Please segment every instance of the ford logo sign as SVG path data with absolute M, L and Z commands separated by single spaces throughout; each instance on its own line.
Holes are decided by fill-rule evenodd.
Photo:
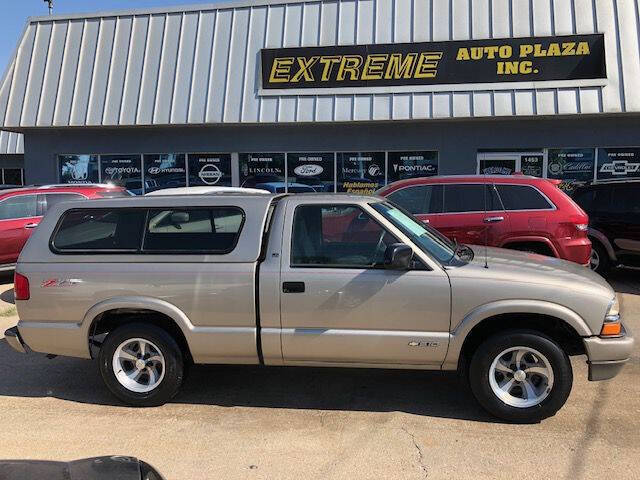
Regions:
M 306 164 L 297 166 L 294 170 L 295 175 L 304 177 L 320 175 L 323 171 L 323 167 L 319 165 L 315 164 Z

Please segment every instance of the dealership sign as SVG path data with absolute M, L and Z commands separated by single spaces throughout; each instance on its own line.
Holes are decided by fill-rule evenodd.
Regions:
M 613 179 L 640 178 L 640 148 L 598 148 L 598 157 L 597 176 L 598 180 Z
M 338 180 L 337 191 L 359 194 L 371 194 L 384 185 L 385 179 L 385 152 L 339 152 L 337 155 Z
M 601 79 L 606 77 L 603 34 L 561 36 L 415 43 L 355 45 L 268 49 L 261 50 L 262 73 L 262 88 L 267 89 L 287 89 L 451 84 Z
M 203 153 L 199 154 L 188 154 L 189 186 L 210 186 L 214 185 L 223 186 L 231 186 L 231 155 L 227 153 Z
M 392 182 L 398 180 L 408 178 L 434 176 L 438 174 L 438 153 L 435 151 L 413 151 L 409 152 L 388 152 L 388 182 Z

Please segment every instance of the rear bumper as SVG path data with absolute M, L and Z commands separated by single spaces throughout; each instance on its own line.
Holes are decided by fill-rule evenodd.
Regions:
M 630 331 L 623 326 L 622 329 L 622 335 L 614 338 L 588 337 L 583 339 L 588 358 L 589 371 L 588 378 L 591 381 L 596 381 L 609 379 L 615 377 L 621 370 L 626 362 L 630 359 L 634 344 L 634 339 Z
M 4 335 L 7 342 L 13 349 L 21 353 L 27 353 L 26 346 L 17 328 L 18 327 L 13 327 L 6 330 Z
M 560 258 L 574 262 L 583 265 L 588 266 L 590 263 L 591 252 L 592 246 L 591 241 L 587 238 L 581 238 L 577 239 L 570 239 L 563 241 L 561 241 L 557 247 Z

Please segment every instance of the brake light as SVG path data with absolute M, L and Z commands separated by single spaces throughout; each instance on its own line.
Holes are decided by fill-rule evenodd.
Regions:
M 580 231 L 586 232 L 588 229 L 588 224 L 575 224 L 576 228 Z
M 16 272 L 14 274 L 14 294 L 15 300 L 29 300 L 30 296 L 29 281 L 27 277 Z

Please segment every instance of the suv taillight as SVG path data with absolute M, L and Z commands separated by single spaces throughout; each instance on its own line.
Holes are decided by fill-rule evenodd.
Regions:
M 27 277 L 16 272 L 14 274 L 14 294 L 15 300 L 29 300 L 30 296 L 29 281 Z

